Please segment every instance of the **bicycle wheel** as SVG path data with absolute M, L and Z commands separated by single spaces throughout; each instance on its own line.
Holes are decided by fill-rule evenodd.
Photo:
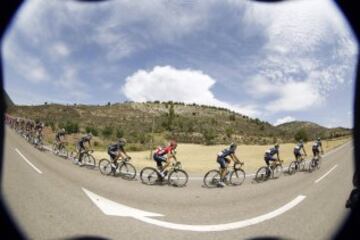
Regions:
M 96 167 L 96 161 L 94 157 L 90 154 L 84 154 L 83 157 L 83 162 L 86 166 L 88 168 L 92 169 Z
M 127 180 L 131 180 L 135 178 L 136 176 L 136 171 L 135 167 L 131 164 L 129 163 L 125 163 L 125 162 L 120 166 L 119 171 L 119 173 L 122 178 Z
M 259 182 L 263 182 L 267 180 L 269 178 L 270 174 L 267 172 L 269 171 L 268 167 L 264 166 L 262 167 L 260 167 L 256 173 L 255 177 L 255 181 L 259 183 Z
M 187 184 L 188 180 L 188 175 L 184 170 L 180 169 L 176 170 L 174 170 L 169 173 L 168 180 L 168 184 L 175 187 L 183 187 Z
M 303 160 L 299 163 L 299 167 L 298 171 L 304 171 L 305 169 L 305 160 Z
M 296 163 L 296 161 L 292 161 L 288 168 L 288 174 L 291 175 L 292 175 L 297 171 L 298 167 Z
M 311 172 L 313 171 L 316 166 L 316 162 L 315 161 L 317 160 L 313 159 L 309 162 L 309 164 L 308 171 Z
M 316 164 L 316 168 L 319 169 L 320 169 L 321 158 L 319 158 L 318 160 L 317 158 Z
M 99 162 L 99 169 L 101 173 L 101 174 L 106 175 L 110 175 L 112 171 L 112 168 L 109 160 L 105 159 L 101 159 Z
M 235 169 L 235 170 L 231 172 L 230 177 L 230 182 L 231 184 L 236 186 L 241 185 L 244 181 L 246 177 L 245 171 L 242 169 Z
M 58 154 L 62 157 L 64 158 L 68 158 L 69 153 L 68 152 L 66 148 L 64 147 L 62 147 L 59 152 Z
M 72 151 L 69 156 L 69 159 L 74 163 L 72 164 L 77 164 L 78 162 L 78 158 L 77 153 Z
M 150 167 L 146 167 L 142 169 L 140 173 L 140 178 L 143 184 L 152 185 L 153 185 L 159 181 L 160 177 L 157 170 L 154 168 Z
M 219 171 L 214 169 L 215 170 L 211 170 L 206 173 L 203 180 L 204 185 L 209 188 L 213 188 L 218 187 L 218 185 L 220 181 L 220 173 Z
M 280 165 L 276 165 L 276 166 L 273 171 L 273 178 L 275 179 L 280 177 L 283 170 L 282 166 Z
M 57 144 L 55 143 L 53 144 L 52 145 L 52 150 L 55 155 L 59 154 L 58 153 Z

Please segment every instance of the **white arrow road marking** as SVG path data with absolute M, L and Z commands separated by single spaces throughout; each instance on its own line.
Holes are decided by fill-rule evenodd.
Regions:
M 223 224 L 211 225 L 193 225 L 172 223 L 155 219 L 150 218 L 148 217 L 153 217 L 164 216 L 156 213 L 147 212 L 126 206 L 112 201 L 91 192 L 83 188 L 82 189 L 95 205 L 100 208 L 103 213 L 107 215 L 129 217 L 131 217 L 141 221 L 161 227 L 176 230 L 188 231 L 203 232 L 223 231 L 236 229 L 245 227 L 263 222 L 270 219 L 278 216 L 284 213 L 297 205 L 304 200 L 307 196 L 300 195 L 288 203 L 281 207 L 269 213 L 252 218 L 236 222 Z
M 40 174 L 42 174 L 42 171 L 40 170 L 31 163 L 17 148 L 15 148 L 15 150 L 25 161 L 28 165 L 29 165 L 36 171 Z
M 130 217 L 153 217 L 164 216 L 156 213 L 148 212 L 129 207 L 115 202 L 100 196 L 87 190 L 85 188 L 81 188 L 92 201 L 93 203 L 101 209 L 104 214 L 109 215 L 115 216 Z
M 314 182 L 317 183 L 319 182 L 334 170 L 338 165 L 337 164 L 334 166 L 326 173 L 321 177 Z

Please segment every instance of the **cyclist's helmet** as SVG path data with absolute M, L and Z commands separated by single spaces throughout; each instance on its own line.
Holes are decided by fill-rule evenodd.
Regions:
M 279 148 L 279 144 L 277 142 L 274 147 L 277 149 Z
M 319 136 L 317 139 L 317 141 L 320 141 L 321 140 Z
M 170 142 L 170 146 L 172 146 L 174 148 L 178 147 L 177 146 L 177 142 L 175 140 L 171 140 Z
M 119 138 L 118 141 L 120 144 L 125 145 L 126 145 L 127 142 L 125 138 Z
M 64 128 L 63 127 L 60 131 L 61 133 L 65 133 L 66 132 Z
M 237 144 L 235 143 L 231 143 L 230 145 L 230 149 L 236 150 L 235 149 L 237 148 Z
M 88 133 L 86 136 L 86 139 L 91 140 L 92 138 L 92 133 Z

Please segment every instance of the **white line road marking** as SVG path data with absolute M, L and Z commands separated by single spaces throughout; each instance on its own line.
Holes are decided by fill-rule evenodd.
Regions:
M 15 148 L 15 150 L 25 161 L 28 165 L 29 165 L 36 171 L 40 174 L 42 174 L 42 171 L 40 170 L 31 163 L 17 148 Z
M 317 183 L 319 182 L 334 170 L 338 165 L 337 164 L 334 166 L 326 173 L 321 177 L 314 182 Z
M 161 227 L 176 230 L 189 231 L 202 232 L 206 232 L 223 231 L 236 229 L 241 228 L 260 223 L 278 216 L 284 213 L 297 205 L 304 200 L 307 196 L 300 195 L 288 203 L 281 207 L 273 211 L 259 216 L 244 220 L 236 222 L 223 224 L 211 225 L 193 225 L 172 223 L 155 219 L 149 217 L 156 217 L 163 216 L 162 214 L 147 212 L 126 206 L 115 202 L 100 196 L 87 190 L 83 188 L 82 189 L 85 193 L 91 200 L 104 214 L 114 216 L 131 217 L 138 220 Z

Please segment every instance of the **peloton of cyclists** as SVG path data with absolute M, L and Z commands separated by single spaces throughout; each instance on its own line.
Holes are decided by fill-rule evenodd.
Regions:
M 153 155 L 153 160 L 156 162 L 157 166 L 158 169 L 162 178 L 164 178 L 167 173 L 167 170 L 166 170 L 169 166 L 172 158 L 176 160 L 175 154 L 175 150 L 177 146 L 177 144 L 175 140 L 171 140 L 167 147 L 163 147 L 165 148 L 159 147 L 157 148 Z M 163 165 L 164 161 L 166 163 Z
M 127 142 L 125 138 L 119 138 L 117 142 L 112 144 L 108 146 L 108 153 L 110 157 L 111 166 L 114 168 L 116 168 L 116 163 L 119 158 L 121 159 L 125 159 L 126 158 L 131 159 L 131 158 L 126 152 L 124 148 Z
M 227 172 L 227 165 L 231 163 L 231 159 L 232 161 L 240 163 L 240 161 L 236 155 L 235 153 L 237 146 L 237 144 L 235 143 L 231 143 L 228 147 L 224 149 L 217 154 L 217 163 L 219 163 L 220 167 L 220 178 L 219 187 L 224 187 L 225 185 L 224 183 Z

